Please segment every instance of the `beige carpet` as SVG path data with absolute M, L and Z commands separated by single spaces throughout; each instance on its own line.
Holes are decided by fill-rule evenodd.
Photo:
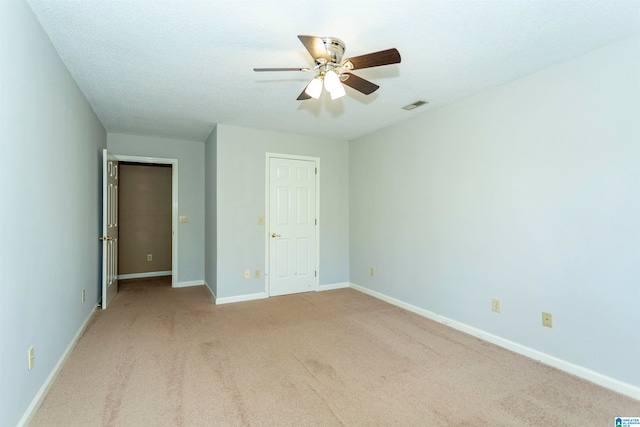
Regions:
M 350 289 L 278 297 L 265 300 L 215 306 L 205 287 L 173 289 L 166 279 L 125 283 L 110 308 L 96 313 L 30 425 L 35 426 L 209 426 L 222 425 L 283 426 L 577 426 L 614 426 L 614 416 L 640 416 L 640 402 L 584 381 Z

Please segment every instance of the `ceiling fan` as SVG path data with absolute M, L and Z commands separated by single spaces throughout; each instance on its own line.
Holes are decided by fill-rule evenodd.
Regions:
M 331 37 L 320 37 L 304 35 L 297 35 L 300 40 L 314 60 L 315 64 L 314 68 L 253 68 L 257 72 L 284 71 L 300 71 L 307 72 L 314 70 L 316 75 L 300 94 L 296 100 L 306 100 L 312 98 L 319 99 L 323 86 L 330 94 L 332 99 L 340 98 L 346 94 L 343 84 L 348 86 L 366 95 L 370 94 L 377 90 L 379 86 L 352 73 L 353 70 L 393 64 L 402 62 L 398 49 L 393 48 L 350 58 L 342 59 L 345 49 L 344 41 Z

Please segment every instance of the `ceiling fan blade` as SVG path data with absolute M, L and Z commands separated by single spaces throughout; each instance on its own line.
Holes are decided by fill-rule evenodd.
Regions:
M 302 71 L 306 72 L 310 71 L 310 68 L 254 68 L 253 71 L 258 72 L 264 72 L 283 71 Z
M 311 99 L 311 96 L 310 96 L 303 91 L 298 97 L 297 100 L 299 100 L 299 101 Z
M 354 74 L 346 72 L 341 74 L 347 76 L 346 80 L 342 81 L 342 83 L 366 95 L 370 94 L 377 90 L 379 86 Z
M 318 37 L 305 35 L 298 35 L 298 37 L 308 51 L 311 55 L 314 60 L 319 58 L 323 58 L 330 62 L 331 59 L 322 39 Z
M 311 99 L 312 97 L 306 93 L 307 85 L 297 98 L 299 101 Z
M 357 69 L 368 68 L 392 64 L 401 62 L 401 58 L 397 49 L 393 48 L 385 50 L 345 59 L 342 64 L 347 69 L 353 70 Z

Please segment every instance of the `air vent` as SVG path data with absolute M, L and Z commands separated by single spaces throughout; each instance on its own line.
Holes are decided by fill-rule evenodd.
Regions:
M 407 105 L 403 107 L 402 108 L 409 111 L 414 109 L 425 104 L 427 104 L 427 102 L 421 100 L 408 105 Z

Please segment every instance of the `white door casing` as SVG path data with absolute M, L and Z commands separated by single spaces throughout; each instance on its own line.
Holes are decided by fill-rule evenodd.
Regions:
M 118 251 L 118 160 L 105 149 L 103 151 L 103 232 L 100 238 L 102 241 L 102 309 L 106 309 L 117 293 L 118 289 L 117 269 Z
M 272 296 L 304 292 L 318 289 L 318 218 L 317 183 L 318 159 L 267 154 L 268 166 L 268 193 L 267 197 L 269 225 L 267 230 L 268 248 L 267 261 L 268 271 L 268 295 Z

